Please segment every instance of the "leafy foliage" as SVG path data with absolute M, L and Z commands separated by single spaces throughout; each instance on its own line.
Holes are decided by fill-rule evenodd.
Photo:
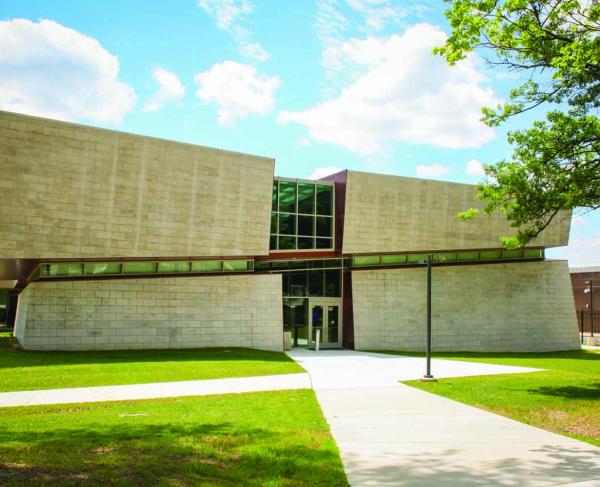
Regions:
M 450 0 L 451 7 L 445 12 L 453 31 L 445 44 L 435 49 L 435 53 L 444 56 L 448 63 L 454 64 L 476 48 L 489 55 L 486 60 L 491 66 L 502 66 L 514 72 L 525 74 L 528 79 L 510 92 L 510 101 L 494 108 L 485 107 L 483 121 L 490 126 L 497 126 L 515 116 L 542 106 L 548 107 L 545 120 L 536 121 L 529 129 L 509 131 L 508 141 L 515 147 L 512 160 L 485 166 L 488 182 L 478 185 L 478 197 L 486 201 L 485 213 L 501 210 L 517 230 L 516 236 L 502 238 L 503 245 L 510 247 L 525 245 L 542 232 L 563 210 L 600 208 L 600 120 L 598 116 L 600 105 L 600 3 L 596 0 L 541 1 L 537 0 Z M 463 219 L 475 218 L 476 212 L 470 210 L 459 215 Z

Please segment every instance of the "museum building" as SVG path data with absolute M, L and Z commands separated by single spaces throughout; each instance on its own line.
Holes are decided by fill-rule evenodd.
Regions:
M 483 207 L 471 185 L 345 170 L 317 181 L 275 177 L 273 159 L 0 111 L 0 285 L 8 305 L 5 315 L 24 349 L 59 350 L 209 347 L 220 346 L 283 350 L 286 335 L 294 347 L 323 348 L 423 350 L 425 341 L 426 285 L 425 263 L 429 254 L 433 261 L 433 349 L 461 351 L 544 351 L 580 348 L 567 262 L 545 259 L 545 248 L 568 245 L 570 213 L 561 214 L 529 247 L 515 250 L 502 249 L 498 238 L 513 232 L 502 214 L 480 216 L 467 223 L 456 214 L 472 206 Z

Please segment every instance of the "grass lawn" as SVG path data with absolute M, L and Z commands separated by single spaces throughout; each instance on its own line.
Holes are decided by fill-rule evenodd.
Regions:
M 283 353 L 237 348 L 221 348 L 166 350 L 56 352 L 24 351 L 13 348 L 8 337 L 0 337 L 0 391 L 11 391 L 158 382 L 253 376 L 304 372 L 302 368 Z
M 426 383 L 411 381 L 405 383 L 414 387 L 506 416 L 523 422 L 600 446 L 600 353 L 582 350 L 578 351 L 531 354 L 522 353 L 433 353 L 435 358 L 540 368 L 546 371 L 528 373 L 442 379 L 436 383 Z
M 301 487 L 306 486 L 347 486 L 336 444 L 332 438 L 313 391 L 297 390 L 187 398 L 12 408 L 3 409 L 0 419 L 0 486 L 36 485 L 121 485 L 150 486 L 165 485 Z

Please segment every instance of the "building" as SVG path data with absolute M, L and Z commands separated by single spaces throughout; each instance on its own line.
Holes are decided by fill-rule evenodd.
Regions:
M 572 287 L 579 329 L 586 335 L 600 336 L 600 266 L 595 267 L 587 267 L 571 268 L 570 271 Z
M 14 334 L 25 349 L 109 349 L 235 346 L 282 350 L 284 330 L 291 332 L 294 346 L 313 346 L 318 335 L 321 347 L 368 349 L 420 350 L 424 349 L 426 281 L 423 263 L 430 252 L 433 256 L 433 350 L 490 351 L 541 351 L 579 348 L 579 343 L 567 263 L 544 259 L 545 248 L 568 244 L 570 214 L 561 215 L 528 249 L 502 250 L 498 238 L 511 230 L 501 215 L 462 222 L 456 213 L 481 202 L 474 200 L 475 188 L 470 185 L 350 171 L 344 171 L 316 182 L 274 177 L 274 159 L 265 158 L 0 111 L 0 281 L 15 281 L 19 292 Z

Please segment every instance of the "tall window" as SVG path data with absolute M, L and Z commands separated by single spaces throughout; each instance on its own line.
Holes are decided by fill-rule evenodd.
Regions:
M 270 249 L 283 251 L 304 250 L 332 250 L 334 233 L 334 183 L 319 183 L 292 181 L 280 179 L 274 180 L 273 187 Z

